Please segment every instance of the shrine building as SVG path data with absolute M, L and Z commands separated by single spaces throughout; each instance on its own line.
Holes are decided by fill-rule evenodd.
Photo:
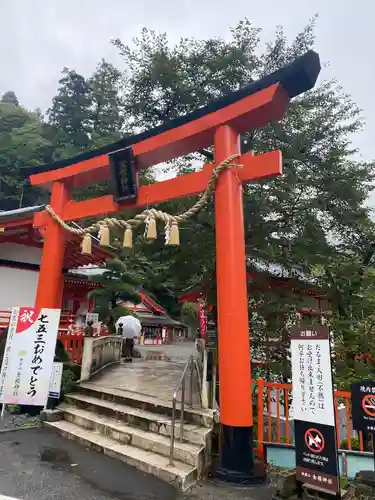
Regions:
M 4 293 L 0 297 L 0 311 L 8 311 L 15 306 L 34 306 L 39 276 L 44 238 L 43 231 L 33 227 L 33 218 L 34 214 L 44 209 L 43 205 L 8 211 L 0 212 L 0 282 Z M 73 235 L 69 235 L 67 240 L 63 267 L 60 279 L 64 281 L 64 289 L 62 299 L 63 309 L 76 313 L 81 307 L 91 311 L 92 307 L 87 297 L 88 292 L 98 285 L 91 282 L 85 277 L 75 275 L 73 271 L 90 266 L 102 266 L 111 254 L 97 245 L 93 245 L 93 252 L 91 256 L 82 255 L 80 246 L 81 240 Z
M 142 325 L 142 343 L 145 345 L 157 345 L 166 344 L 178 341 L 182 341 L 191 336 L 192 334 L 189 327 L 183 323 L 177 321 L 170 317 L 165 309 L 142 290 L 137 290 L 141 300 L 139 304 L 135 304 L 128 302 L 119 304 L 134 312 L 135 312 Z
M 33 215 L 45 208 L 41 205 L 9 211 L 0 212 L 0 283 L 4 292 L 0 295 L 0 330 L 8 326 L 11 308 L 17 306 L 34 306 L 39 275 L 43 245 L 43 232 L 33 227 Z M 89 292 L 100 285 L 90 280 L 88 276 L 105 265 L 105 260 L 111 257 L 111 253 L 98 245 L 94 245 L 92 255 L 83 255 L 80 247 L 81 239 L 71 235 L 67 243 L 61 280 L 64 279 L 60 331 L 68 331 L 69 327 L 79 330 L 83 328 L 83 319 L 86 312 L 92 312 L 95 306 L 94 300 L 88 298 Z M 142 324 L 144 333 L 143 340 L 145 345 L 156 345 L 166 343 L 185 338 L 188 333 L 188 327 L 170 317 L 162 306 L 158 304 L 145 292 L 140 289 L 140 304 L 127 303 L 122 305 L 136 313 Z
M 286 335 L 291 322 L 296 322 L 309 324 L 313 322 L 324 322 L 331 314 L 334 306 L 327 290 L 322 289 L 312 277 L 304 275 L 300 270 L 296 269 L 289 271 L 279 264 L 256 260 L 247 263 L 247 281 L 249 312 L 249 328 L 252 350 L 252 366 L 265 366 L 273 355 L 273 351 L 278 351 L 286 360 L 289 349 L 290 339 Z M 211 307 L 209 297 L 213 294 L 208 285 L 200 287 L 187 289 L 179 298 L 179 302 L 191 302 L 199 304 L 198 310 L 199 314 L 200 336 L 205 339 L 207 330 L 207 317 L 211 316 L 208 311 Z

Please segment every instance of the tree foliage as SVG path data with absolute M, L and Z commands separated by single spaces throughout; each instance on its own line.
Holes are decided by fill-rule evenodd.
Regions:
M 374 163 L 358 161 L 350 139 L 363 125 L 358 107 L 335 81 L 320 81 L 318 86 L 292 102 L 284 119 L 246 134 L 241 138 L 242 150 L 258 154 L 275 149 L 282 150 L 284 161 L 284 175 L 272 181 L 247 185 L 244 189 L 244 205 L 247 259 L 249 263 L 274 262 L 282 266 L 291 276 L 312 275 L 320 268 L 320 274 L 314 279 L 332 291 L 334 316 L 332 322 L 341 325 L 340 338 L 349 361 L 358 345 L 353 341 L 359 333 L 353 324 L 348 305 L 352 303 L 354 293 L 363 287 L 363 268 L 370 264 L 373 251 L 373 224 L 365 202 L 371 190 L 374 177 Z M 275 70 L 314 47 L 314 19 L 289 43 L 281 27 L 277 30 L 275 38 L 262 49 L 260 45 L 260 31 L 246 19 L 231 30 L 231 38 L 226 40 L 219 38 L 205 40 L 185 39 L 171 46 L 166 35 L 144 29 L 131 47 L 118 40 L 114 42 L 124 59 L 126 70 L 126 106 L 129 123 L 135 128 L 145 129 L 204 105 L 211 100 Z M 214 227 L 214 212 L 211 204 L 206 211 L 195 218 L 182 232 L 182 249 L 175 253 L 166 272 L 174 272 L 177 280 L 181 277 L 180 283 L 191 284 L 211 283 L 215 282 Z M 191 160 L 212 161 L 212 151 L 203 151 L 168 165 L 167 169 L 174 168 L 178 174 L 196 167 Z M 177 211 L 192 204 L 192 200 L 184 200 L 167 205 Z M 348 268 L 358 279 L 345 283 Z
M 136 304 L 140 302 L 140 297 L 135 290 L 135 286 L 139 283 L 135 274 L 127 267 L 126 263 L 116 258 L 107 260 L 103 273 L 93 276 L 91 281 L 103 286 L 94 289 L 88 296 L 95 298 L 96 305 L 95 312 L 99 313 L 99 318 L 108 325 L 109 330 L 113 332 L 115 330 L 114 326 L 118 318 L 122 316 L 132 314 L 130 310 L 122 306 L 121 303 L 126 302 L 131 302 Z
M 48 111 L 49 124 L 55 129 L 56 134 L 54 140 L 55 155 L 57 158 L 73 156 L 88 149 L 90 145 L 90 102 L 89 89 L 86 81 L 84 77 L 73 70 L 64 67 L 62 78 L 59 81 L 60 86 L 57 94 L 53 99 L 52 106 Z
M 90 134 L 92 144 L 97 147 L 117 141 L 121 138 L 124 124 L 123 101 L 121 92 L 122 76 L 121 72 L 112 65 L 103 59 L 93 74 L 87 81 L 89 92 L 90 102 Z
M 37 113 L 29 112 L 18 104 L 18 100 L 13 92 L 7 92 L 0 102 L 0 210 L 9 210 L 32 204 L 38 200 L 40 193 L 31 188 L 21 168 L 28 165 L 36 165 L 50 160 L 52 148 L 50 132 L 48 127 Z
M 52 105 L 48 112 L 49 123 L 55 130 L 55 153 L 56 157 L 68 158 L 92 148 L 101 146 L 118 140 L 121 136 L 124 120 L 122 110 L 123 106 L 121 94 L 121 72 L 103 59 L 98 65 L 93 74 L 87 79 L 72 69 L 64 68 L 57 95 L 53 99 Z
M 316 88 L 293 100 L 283 120 L 249 132 L 241 137 L 242 151 L 258 154 L 279 148 L 283 153 L 284 175 L 271 181 L 247 185 L 243 188 L 247 261 L 249 268 L 262 263 L 277 263 L 292 278 L 308 277 L 314 284 L 328 291 L 332 307 L 331 324 L 336 335 L 335 348 L 340 354 L 337 371 L 342 380 L 352 378 L 360 369 L 354 353 L 368 349 L 375 354 L 372 339 L 373 283 L 374 225 L 366 202 L 374 182 L 374 163 L 361 161 L 351 145 L 353 135 L 359 133 L 363 125 L 359 109 L 336 81 L 324 81 L 324 71 Z M 22 177 L 20 167 L 69 156 L 116 140 L 123 135 L 148 129 L 170 119 L 187 113 L 280 67 L 314 47 L 314 19 L 290 42 L 280 27 L 272 40 L 262 47 L 260 30 L 245 19 L 232 28 L 230 39 L 216 38 L 203 39 L 183 38 L 173 46 L 165 35 L 144 28 L 131 46 L 117 39 L 113 42 L 123 59 L 122 71 L 102 60 L 93 74 L 87 77 L 65 68 L 46 120 L 37 113 L 31 113 L 22 108 L 13 92 L 7 92 L 0 103 L 0 209 L 12 208 L 21 205 L 20 196 L 30 204 L 37 198 Z M 126 271 L 137 270 L 137 279 L 165 306 L 179 314 L 180 308 L 175 297 L 190 286 L 209 285 L 211 302 L 215 302 L 215 258 L 214 203 L 210 202 L 206 209 L 181 227 L 181 248 L 166 249 L 160 241 L 149 247 L 140 236 L 135 243 L 134 253 L 124 259 Z M 209 148 L 165 164 L 164 170 L 178 175 L 201 167 L 202 162 L 213 162 L 213 150 Z M 161 207 L 171 213 L 181 213 L 193 204 L 196 197 L 166 203 Z M 267 317 L 278 316 L 288 299 L 278 301 L 266 301 Z M 108 185 L 82 188 L 76 195 L 83 198 L 108 191 Z M 267 328 L 285 339 L 276 320 L 267 320 Z M 280 371 L 286 376 L 286 367 L 281 363 Z
M 19 106 L 19 102 L 18 99 L 13 91 L 7 91 L 9 92 L 5 92 L 2 97 L 1 102 L 12 104 L 15 106 Z

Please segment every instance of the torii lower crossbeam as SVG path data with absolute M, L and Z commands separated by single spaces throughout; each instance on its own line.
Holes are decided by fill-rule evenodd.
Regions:
M 139 187 L 138 201 L 127 206 L 115 203 L 112 195 L 105 196 L 78 202 L 69 199 L 62 209 L 61 218 L 66 222 L 92 217 L 98 217 L 104 213 L 111 214 L 122 212 L 127 208 L 136 209 L 141 209 L 147 206 L 151 206 L 165 201 L 199 194 L 205 190 L 213 169 L 218 164 L 206 164 L 202 170 L 171 179 Z M 242 166 L 236 169 L 236 177 L 243 183 L 269 179 L 282 174 L 282 157 L 280 151 L 276 150 L 255 156 L 251 153 L 243 154 L 233 162 Z M 40 227 L 47 226 L 50 220 L 48 213 L 44 211 L 34 215 L 34 227 Z

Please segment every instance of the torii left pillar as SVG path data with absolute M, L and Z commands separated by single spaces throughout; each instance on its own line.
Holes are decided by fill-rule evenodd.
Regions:
M 44 243 L 35 306 L 37 308 L 61 308 L 64 283 L 63 270 L 64 258 L 65 252 L 66 236 L 65 230 L 50 217 L 45 230 Z M 66 203 L 70 198 L 70 190 L 64 182 L 55 181 L 52 185 L 50 205 L 57 214 L 61 215 Z

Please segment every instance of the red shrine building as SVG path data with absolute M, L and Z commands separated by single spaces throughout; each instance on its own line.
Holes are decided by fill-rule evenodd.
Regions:
M 33 215 L 44 209 L 44 206 L 34 206 L 11 211 L 0 212 L 0 284 L 3 291 L 0 295 L 0 329 L 8 326 L 11 308 L 17 306 L 34 306 L 36 296 L 43 245 L 43 232 L 33 227 Z M 110 253 L 97 245 L 93 245 L 93 251 L 91 255 L 82 254 L 80 246 L 81 240 L 73 236 L 67 241 L 62 276 L 64 282 L 61 306 L 62 311 L 60 327 L 60 331 L 65 332 L 72 328 L 76 331 L 83 328 L 85 313 L 93 311 L 95 305 L 94 300 L 88 298 L 89 292 L 100 285 L 89 280 L 88 275 L 93 273 L 96 268 L 104 266 L 106 259 L 110 257 Z M 124 306 L 136 313 L 143 326 L 143 341 L 145 345 L 158 345 L 185 338 L 188 332 L 187 326 L 171 318 L 163 307 L 157 303 L 143 291 L 139 291 L 140 299 L 140 304 L 124 304 Z
M 135 312 L 142 325 L 142 333 L 141 342 L 145 345 L 158 345 L 170 343 L 185 339 L 189 336 L 190 330 L 188 326 L 171 318 L 165 309 L 142 290 L 139 290 L 140 304 L 122 303 L 123 306 Z
M 17 306 L 34 306 L 35 302 L 41 262 L 44 238 L 43 231 L 33 228 L 33 218 L 34 214 L 44 209 L 44 206 L 36 206 L 10 211 L 0 212 L 0 283 L 3 291 L 0 295 L 0 328 L 7 326 L 11 308 Z M 87 275 L 80 275 L 77 270 L 95 266 L 102 266 L 110 254 L 98 246 L 94 246 L 92 256 L 82 255 L 80 246 L 81 240 L 73 236 L 67 240 L 61 279 L 64 283 L 62 298 L 62 310 L 67 313 L 73 314 L 89 312 L 93 309 L 94 303 L 88 299 L 88 292 L 99 285 L 88 280 Z
M 289 337 L 288 332 L 293 324 L 300 323 L 324 322 L 331 314 L 334 305 L 327 292 L 318 285 L 312 277 L 306 276 L 297 269 L 289 271 L 278 264 L 258 260 L 247 263 L 247 280 L 249 315 L 249 330 L 251 341 L 253 366 L 267 366 L 269 359 L 273 357 L 275 351 L 281 352 L 286 360 L 289 350 Z M 179 298 L 179 302 L 194 302 L 198 304 L 200 335 L 204 339 L 207 335 L 207 322 L 208 310 L 212 308 L 209 303 L 210 289 L 207 287 L 189 289 Z

